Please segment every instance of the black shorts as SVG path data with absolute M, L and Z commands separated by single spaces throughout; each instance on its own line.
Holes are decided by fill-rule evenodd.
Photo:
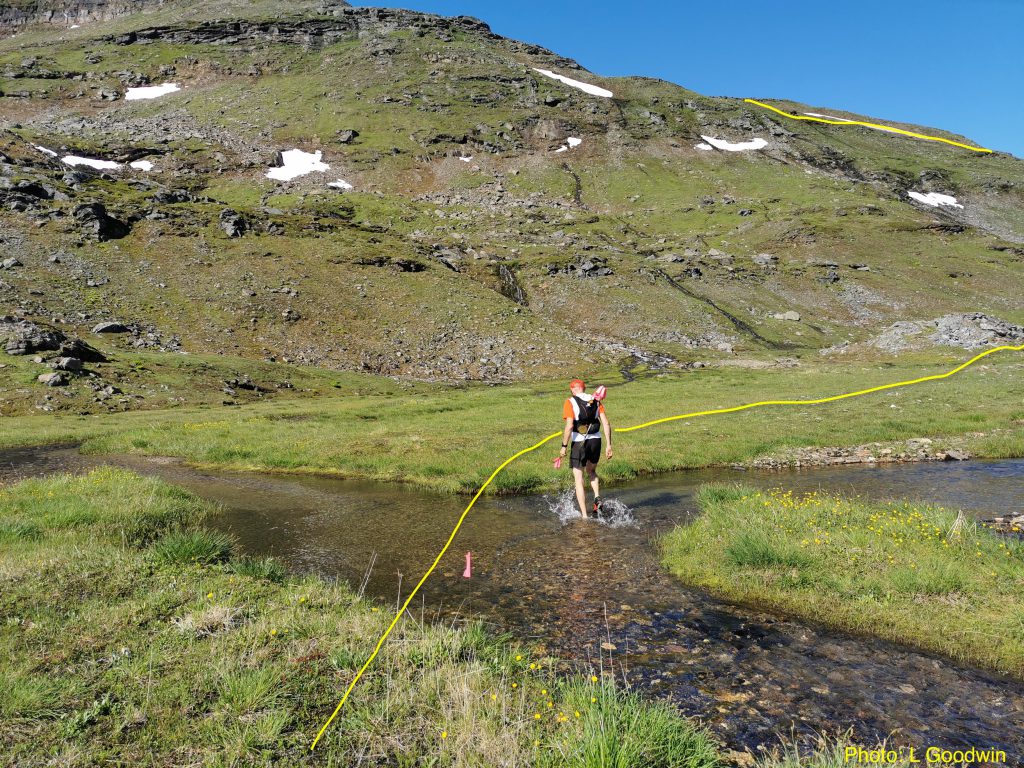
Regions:
M 599 462 L 601 449 L 601 438 L 590 438 L 579 441 L 571 443 L 570 463 L 570 467 L 583 469 L 588 462 L 595 465 Z

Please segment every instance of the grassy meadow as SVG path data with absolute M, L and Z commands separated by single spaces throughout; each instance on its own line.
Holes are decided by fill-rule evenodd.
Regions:
M 783 489 L 764 492 L 738 486 L 708 485 L 698 493 L 702 514 L 691 524 L 677 528 L 663 539 L 664 564 L 683 581 L 735 601 L 774 609 L 831 626 L 897 641 L 1017 677 L 1024 677 L 1024 541 L 1003 536 L 942 507 L 898 501 L 877 502 L 813 492 L 797 496 Z M 721 552 L 722 557 L 706 558 L 707 551 Z
M 377 386 L 352 375 L 334 395 L 329 387 L 321 396 L 248 403 L 229 408 L 181 408 L 95 415 L 52 414 L 5 418 L 0 447 L 81 441 L 83 452 L 179 456 L 198 465 L 245 470 L 316 473 L 411 483 L 446 492 L 473 492 L 506 456 L 560 430 L 564 381 L 497 386 L 423 387 L 407 390 L 384 376 Z M 614 436 L 615 458 L 601 463 L 605 481 L 625 481 L 644 474 L 741 462 L 764 456 L 784 457 L 804 446 L 849 446 L 878 441 L 900 450 L 904 440 L 925 435 L 935 440 L 933 450 L 956 445 L 979 457 L 1024 457 L 1024 379 L 1019 355 L 1009 352 L 995 354 L 950 378 L 821 405 L 768 407 L 665 424 Z M 610 384 L 606 406 L 613 429 L 672 415 L 775 398 L 807 399 L 945 372 L 967 358 L 950 356 L 910 357 L 888 364 L 853 361 L 810 362 L 799 367 L 755 369 L 723 367 L 644 375 L 627 384 L 617 372 L 589 382 Z M 557 442 L 518 460 L 499 475 L 490 489 L 505 493 L 553 489 L 566 482 L 568 474 L 551 468 Z

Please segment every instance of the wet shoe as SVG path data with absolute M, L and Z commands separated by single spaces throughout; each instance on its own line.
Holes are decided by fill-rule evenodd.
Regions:
M 594 499 L 593 512 L 595 516 L 601 516 L 602 510 L 602 500 L 599 496 Z

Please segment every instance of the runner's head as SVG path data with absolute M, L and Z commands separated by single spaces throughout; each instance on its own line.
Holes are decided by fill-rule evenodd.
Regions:
M 585 386 L 583 381 L 579 379 L 573 379 L 569 385 L 570 391 L 574 394 L 580 394 L 585 390 Z

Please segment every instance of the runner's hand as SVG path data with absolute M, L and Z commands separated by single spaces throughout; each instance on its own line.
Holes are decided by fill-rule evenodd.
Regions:
M 566 454 L 566 447 L 562 446 L 560 450 L 560 456 L 565 456 Z
M 611 459 L 613 455 L 613 451 L 611 446 L 608 446 L 608 447 L 606 451 L 606 457 L 607 459 Z

